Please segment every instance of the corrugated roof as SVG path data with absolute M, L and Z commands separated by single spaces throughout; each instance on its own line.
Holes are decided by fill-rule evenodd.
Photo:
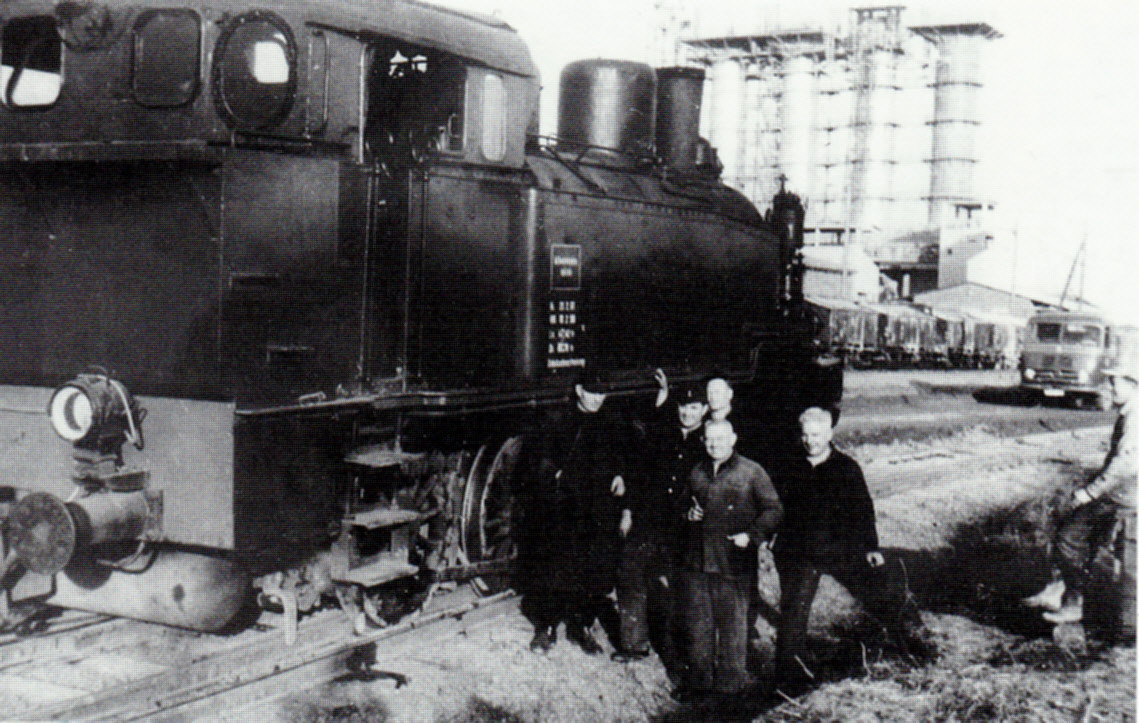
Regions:
M 1028 297 L 974 283 L 965 283 L 953 287 L 926 292 L 915 296 L 914 303 L 926 307 L 942 309 L 977 316 L 987 316 L 996 315 L 1026 319 L 1035 314 L 1039 303 Z

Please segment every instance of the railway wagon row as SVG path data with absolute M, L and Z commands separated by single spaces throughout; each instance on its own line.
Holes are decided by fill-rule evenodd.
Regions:
M 942 311 L 931 312 L 907 303 L 862 304 L 836 300 L 810 299 L 809 306 L 815 343 L 828 353 L 842 358 L 846 366 L 854 368 L 938 368 L 987 369 L 1012 367 L 1018 356 L 1018 329 L 1013 325 Z

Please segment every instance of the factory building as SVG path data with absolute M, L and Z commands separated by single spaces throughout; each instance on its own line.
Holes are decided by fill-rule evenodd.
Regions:
M 808 244 L 855 246 L 871 258 L 904 297 L 963 282 L 968 260 L 988 245 L 983 220 L 987 205 L 975 192 L 982 44 L 1001 35 L 985 23 L 906 27 L 901 6 L 853 9 L 845 32 L 804 29 L 686 40 L 690 62 L 706 68 L 705 110 L 700 131 L 718 150 L 724 178 L 762 208 L 783 183 L 806 200 Z M 843 296 L 854 296 L 853 284 L 840 285 Z

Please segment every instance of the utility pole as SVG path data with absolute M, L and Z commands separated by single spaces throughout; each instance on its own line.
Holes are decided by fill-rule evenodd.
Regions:
M 1081 244 L 1074 258 L 1067 277 L 1059 304 L 1061 309 L 1065 309 L 1065 303 L 1073 276 L 1077 265 L 1085 253 L 1086 247 L 1086 237 Z M 1082 297 L 1082 289 L 1081 294 Z

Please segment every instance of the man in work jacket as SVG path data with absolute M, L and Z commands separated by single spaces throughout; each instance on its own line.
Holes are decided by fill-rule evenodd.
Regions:
M 628 448 L 632 434 L 621 413 L 605 404 L 607 394 L 576 385 L 576 405 L 559 418 L 550 420 L 541 433 L 524 452 L 520 464 L 528 479 L 521 557 L 524 585 L 523 611 L 536 627 L 530 649 L 545 653 L 555 645 L 557 625 L 564 620 L 567 638 L 591 655 L 603 651 L 589 630 L 596 619 L 608 630 L 616 631 L 616 612 L 607 596 L 614 587 L 620 546 L 619 523 L 622 513 Z
M 758 544 L 767 540 L 782 518 L 782 507 L 769 478 L 760 465 L 734 452 L 737 437 L 729 421 L 712 421 L 704 426 L 706 456 L 690 474 L 688 521 L 684 560 L 687 579 L 685 585 L 686 619 L 689 635 L 689 680 L 685 690 L 691 695 L 714 693 L 736 694 L 752 686 L 746 668 L 749 586 L 754 583 Z

